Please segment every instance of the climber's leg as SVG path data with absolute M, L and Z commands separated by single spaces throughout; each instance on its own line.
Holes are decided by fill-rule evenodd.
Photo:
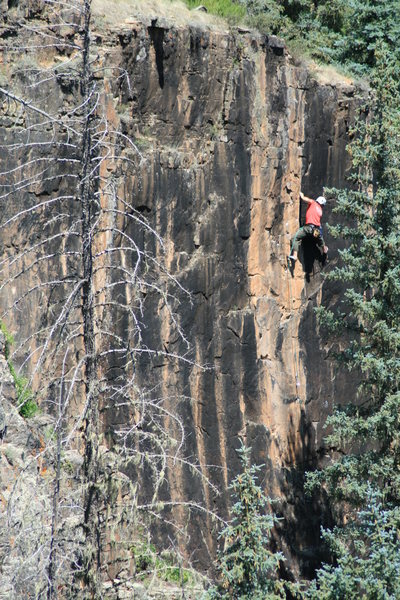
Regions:
M 295 235 L 293 239 L 291 250 L 289 258 L 296 262 L 298 254 L 298 253 L 301 241 L 310 234 L 307 230 L 308 226 L 304 226 L 304 227 L 299 228 Z

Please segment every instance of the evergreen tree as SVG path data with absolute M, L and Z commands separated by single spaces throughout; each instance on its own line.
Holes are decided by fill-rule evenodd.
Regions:
M 305 597 L 317 600 L 358 600 L 362 598 L 373 600 L 395 600 L 400 598 L 400 541 L 398 532 L 400 524 L 400 508 L 384 509 L 381 503 L 379 494 L 370 490 L 368 494 L 368 500 L 366 508 L 358 513 L 356 522 L 348 527 L 346 531 L 338 530 L 324 532 L 324 537 L 337 558 L 337 566 L 325 566 L 317 572 L 317 579 L 312 584 Z
M 336 41 L 333 53 L 335 60 L 347 62 L 355 72 L 361 74 L 367 72 L 369 68 L 376 66 L 376 53 L 384 44 L 390 49 L 390 53 L 395 55 L 398 61 L 400 57 L 400 48 L 398 43 L 400 38 L 400 0 L 351 0 L 343 3 L 343 0 L 336 0 L 347 6 L 346 13 L 347 17 L 343 22 L 342 30 L 343 38 Z
M 315 58 L 324 62 L 332 62 L 349 67 L 351 71 L 359 75 L 366 75 L 375 65 L 375 51 L 385 44 L 390 48 L 391 53 L 400 58 L 400 47 L 398 43 L 400 36 L 400 0 L 238 0 L 246 9 L 250 24 L 257 27 L 261 30 L 280 35 L 289 41 L 294 41 Z
M 262 467 L 250 464 L 250 458 L 251 448 L 246 448 L 242 441 L 239 452 L 242 470 L 227 488 L 231 490 L 234 503 L 232 509 L 232 520 L 222 531 L 219 536 L 223 543 L 223 548 L 218 558 L 219 585 L 208 592 L 207 599 L 213 599 L 262 600 L 284 598 L 283 584 L 277 580 L 277 571 L 279 567 L 279 562 L 285 559 L 281 553 L 270 551 L 267 547 L 276 519 L 273 515 L 265 513 L 265 506 L 271 502 L 256 481 L 256 475 Z
M 330 332 L 340 336 L 347 331 L 350 335 L 341 338 L 341 343 L 348 339 L 346 346 L 338 356 L 339 361 L 360 380 L 357 398 L 338 398 L 339 409 L 326 421 L 332 430 L 327 439 L 328 445 L 343 453 L 342 458 L 335 461 L 322 471 L 309 474 L 308 488 L 324 480 L 330 498 L 346 500 L 353 504 L 362 505 L 369 483 L 381 490 L 383 502 L 400 503 L 400 235 L 400 117 L 399 64 L 383 49 L 378 58 L 378 64 L 373 77 L 373 95 L 366 119 L 358 121 L 356 141 L 351 145 L 356 189 L 331 192 L 337 197 L 337 211 L 345 215 L 347 224 L 331 228 L 335 235 L 348 240 L 347 248 L 340 253 L 343 264 L 334 268 L 329 277 L 348 284 L 343 303 L 335 312 L 322 307 L 319 311 L 320 322 Z
M 345 216 L 346 224 L 330 228 L 334 235 L 348 240 L 346 249 L 340 252 L 341 262 L 329 275 L 330 279 L 344 282 L 347 287 L 342 304 L 333 311 L 322 307 L 318 310 L 320 323 L 327 332 L 337 337 L 341 351 L 336 354 L 341 367 L 348 368 L 360 382 L 356 398 L 340 398 L 337 411 L 326 421 L 331 430 L 326 442 L 335 451 L 336 458 L 322 470 L 308 474 L 307 486 L 309 490 L 322 483 L 331 503 L 347 513 L 346 523 L 322 534 L 336 558 L 336 566 L 324 565 L 305 596 L 317 600 L 350 599 L 395 599 L 400 597 L 400 542 L 398 534 L 400 511 L 400 207 L 400 63 L 384 44 L 374 55 L 376 66 L 372 72 L 372 91 L 370 105 L 365 108 L 356 126 L 354 142 L 350 146 L 353 162 L 353 188 L 349 190 L 328 190 L 337 200 L 336 211 Z
M 337 211 L 345 215 L 347 224 L 330 228 L 333 234 L 348 241 L 346 249 L 340 252 L 342 262 L 329 274 L 329 278 L 347 283 L 344 301 L 336 310 L 318 309 L 321 326 L 338 337 L 343 351 L 337 353 L 337 358 L 360 382 L 356 398 L 342 398 L 336 412 L 326 421 L 332 430 L 326 441 L 330 447 L 342 455 L 322 470 L 308 474 L 308 490 L 322 482 L 333 505 L 344 507 L 347 514 L 347 523 L 323 534 L 337 558 L 337 566 L 324 566 L 319 572 L 308 593 L 308 597 L 320 599 L 399 598 L 400 563 L 398 559 L 400 547 L 398 532 L 400 504 L 400 180 L 400 65 L 385 46 L 376 55 L 377 64 L 372 77 L 373 92 L 370 105 L 364 108 L 364 116 L 357 124 L 355 141 L 351 144 L 354 172 L 353 190 L 329 190 L 337 199 Z

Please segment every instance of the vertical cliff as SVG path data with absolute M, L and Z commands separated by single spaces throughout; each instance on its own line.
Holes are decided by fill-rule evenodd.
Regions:
M 196 23 L 178 26 L 154 17 L 140 20 L 132 18 L 117 24 L 98 21 L 93 37 L 101 67 L 95 73 L 102 90 L 100 113 L 120 131 L 120 143 L 100 167 L 104 185 L 113 185 L 121 197 L 146 218 L 152 229 L 164 238 L 168 268 L 182 288 L 175 303 L 177 318 L 188 344 L 169 325 L 167 304 L 147 290 L 142 329 L 144 346 L 161 350 L 151 358 L 144 353 L 134 366 L 140 387 L 156 398 L 165 397 L 173 412 L 178 411 L 185 426 L 185 456 L 196 458 L 204 475 L 223 493 L 218 497 L 209 484 L 199 482 L 185 463 L 176 463 L 167 473 L 164 499 L 197 501 L 225 513 L 227 505 L 226 488 L 239 463 L 235 452 L 240 434 L 252 446 L 255 460 L 265 464 L 264 486 L 270 495 L 281 498 L 280 512 L 286 517 L 281 539 L 293 568 L 308 574 L 319 534 L 318 506 L 308 506 L 302 494 L 303 471 L 315 465 L 323 451 L 323 423 L 333 404 L 350 384 L 329 360 L 330 348 L 320 336 L 313 309 L 317 305 L 336 301 L 338 290 L 324 282 L 321 264 L 309 245 L 293 274 L 286 268 L 291 239 L 300 222 L 299 191 L 314 197 L 322 193 L 322 186 L 343 185 L 348 162 L 345 149 L 356 102 L 354 86 L 342 80 L 323 84 L 308 68 L 291 57 L 281 40 L 238 29 L 231 31 Z M 208 563 L 204 547 L 215 548 L 215 534 L 210 517 L 195 513 L 191 518 L 189 553 L 193 559 Z M 13 221 L 1 229 L 3 256 L 31 244 L 35 233 L 27 216 L 25 229 L 16 230 Z M 16 311 L 13 331 L 25 338 L 41 323 L 47 292 L 41 290 L 29 319 Z M 73 102 L 74 88 L 53 80 L 49 87 L 49 106 Z M 68 193 L 68 180 L 61 172 L 53 189 L 45 177 L 28 201 L 34 203 L 55 191 Z M 154 236 L 126 220 L 119 231 L 128 232 L 142 250 L 154 249 Z M 126 409 L 114 406 L 104 409 L 104 428 L 109 432 L 132 417 Z M 13 107 L 5 101 L 1 121 L 3 140 L 15 136 Z M 67 278 L 71 259 L 58 266 L 53 256 L 48 262 L 49 279 L 55 271 Z M 124 338 L 127 326 L 116 310 L 112 322 L 116 335 Z M 21 292 L 18 278 L 1 305 L 10 307 Z M 336 248 L 327 235 L 330 262 L 336 260 Z M 332 221 L 332 207 L 328 204 L 323 218 Z M 168 358 L 179 353 L 189 360 L 176 362 Z M 39 228 L 52 220 L 44 210 Z M 9 157 L 3 172 L 19 159 Z M 174 422 L 166 416 L 166 427 L 174 428 Z M 71 229 L 77 215 L 68 214 Z M 57 222 L 51 222 L 52 232 L 57 233 Z M 129 302 L 129 291 L 119 291 Z M 11 201 L 4 211 L 12 213 Z
M 128 166 L 124 183 L 125 197 L 152 222 L 168 244 L 169 266 L 192 296 L 191 302 L 183 295 L 179 311 L 181 324 L 195 349 L 195 361 L 209 368 L 201 372 L 188 366 L 173 369 L 165 358 L 154 364 L 144 360 L 140 367 L 144 381 L 152 381 L 175 405 L 182 396 L 192 399 L 181 409 L 185 419 L 187 453 L 198 457 L 203 470 L 220 489 L 225 489 L 237 465 L 236 448 L 238 435 L 245 435 L 258 460 L 266 464 L 265 485 L 270 494 L 284 497 L 283 513 L 288 517 L 282 536 L 305 571 L 319 533 L 318 510 L 305 505 L 301 492 L 303 472 L 314 464 L 322 450 L 323 424 L 335 398 L 340 398 L 348 384 L 329 361 L 329 348 L 319 334 L 313 308 L 322 302 L 334 301 L 337 290 L 324 283 L 320 263 L 310 247 L 292 275 L 287 268 L 290 240 L 300 223 L 299 191 L 315 197 L 322 193 L 322 186 L 342 186 L 348 164 L 345 149 L 355 104 L 355 88 L 345 81 L 322 83 L 289 55 L 280 39 L 240 31 L 228 32 L 192 26 L 181 28 L 157 23 L 156 18 L 146 23 L 132 21 L 112 33 L 113 44 L 107 60 L 127 71 L 127 77 L 111 85 L 114 106 L 124 132 L 134 140 L 141 153 L 133 170 Z M 148 346 L 158 340 L 170 353 L 185 351 L 180 341 L 170 336 L 163 319 L 163 307 L 156 303 L 146 315 Z M 219 502 L 207 488 L 200 490 L 188 471 L 177 468 L 169 476 L 171 497 L 204 497 L 210 507 Z M 331 261 L 336 259 L 335 245 L 327 235 Z M 211 523 L 207 523 L 205 535 L 212 546 Z M 332 208 L 328 203 L 324 217 L 332 222 Z

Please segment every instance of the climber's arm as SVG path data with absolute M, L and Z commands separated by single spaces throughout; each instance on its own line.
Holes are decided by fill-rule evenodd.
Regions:
M 301 200 L 302 200 L 307 203 L 310 204 L 315 200 L 312 199 L 307 197 L 301 192 L 300 191 L 300 196 Z

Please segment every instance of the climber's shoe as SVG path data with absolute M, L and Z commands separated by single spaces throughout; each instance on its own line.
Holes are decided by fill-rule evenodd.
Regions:
M 288 256 L 287 259 L 287 267 L 292 277 L 294 277 L 295 261 L 292 256 Z
M 289 255 L 289 257 L 288 258 L 294 262 L 297 260 L 297 256 L 295 255 Z

